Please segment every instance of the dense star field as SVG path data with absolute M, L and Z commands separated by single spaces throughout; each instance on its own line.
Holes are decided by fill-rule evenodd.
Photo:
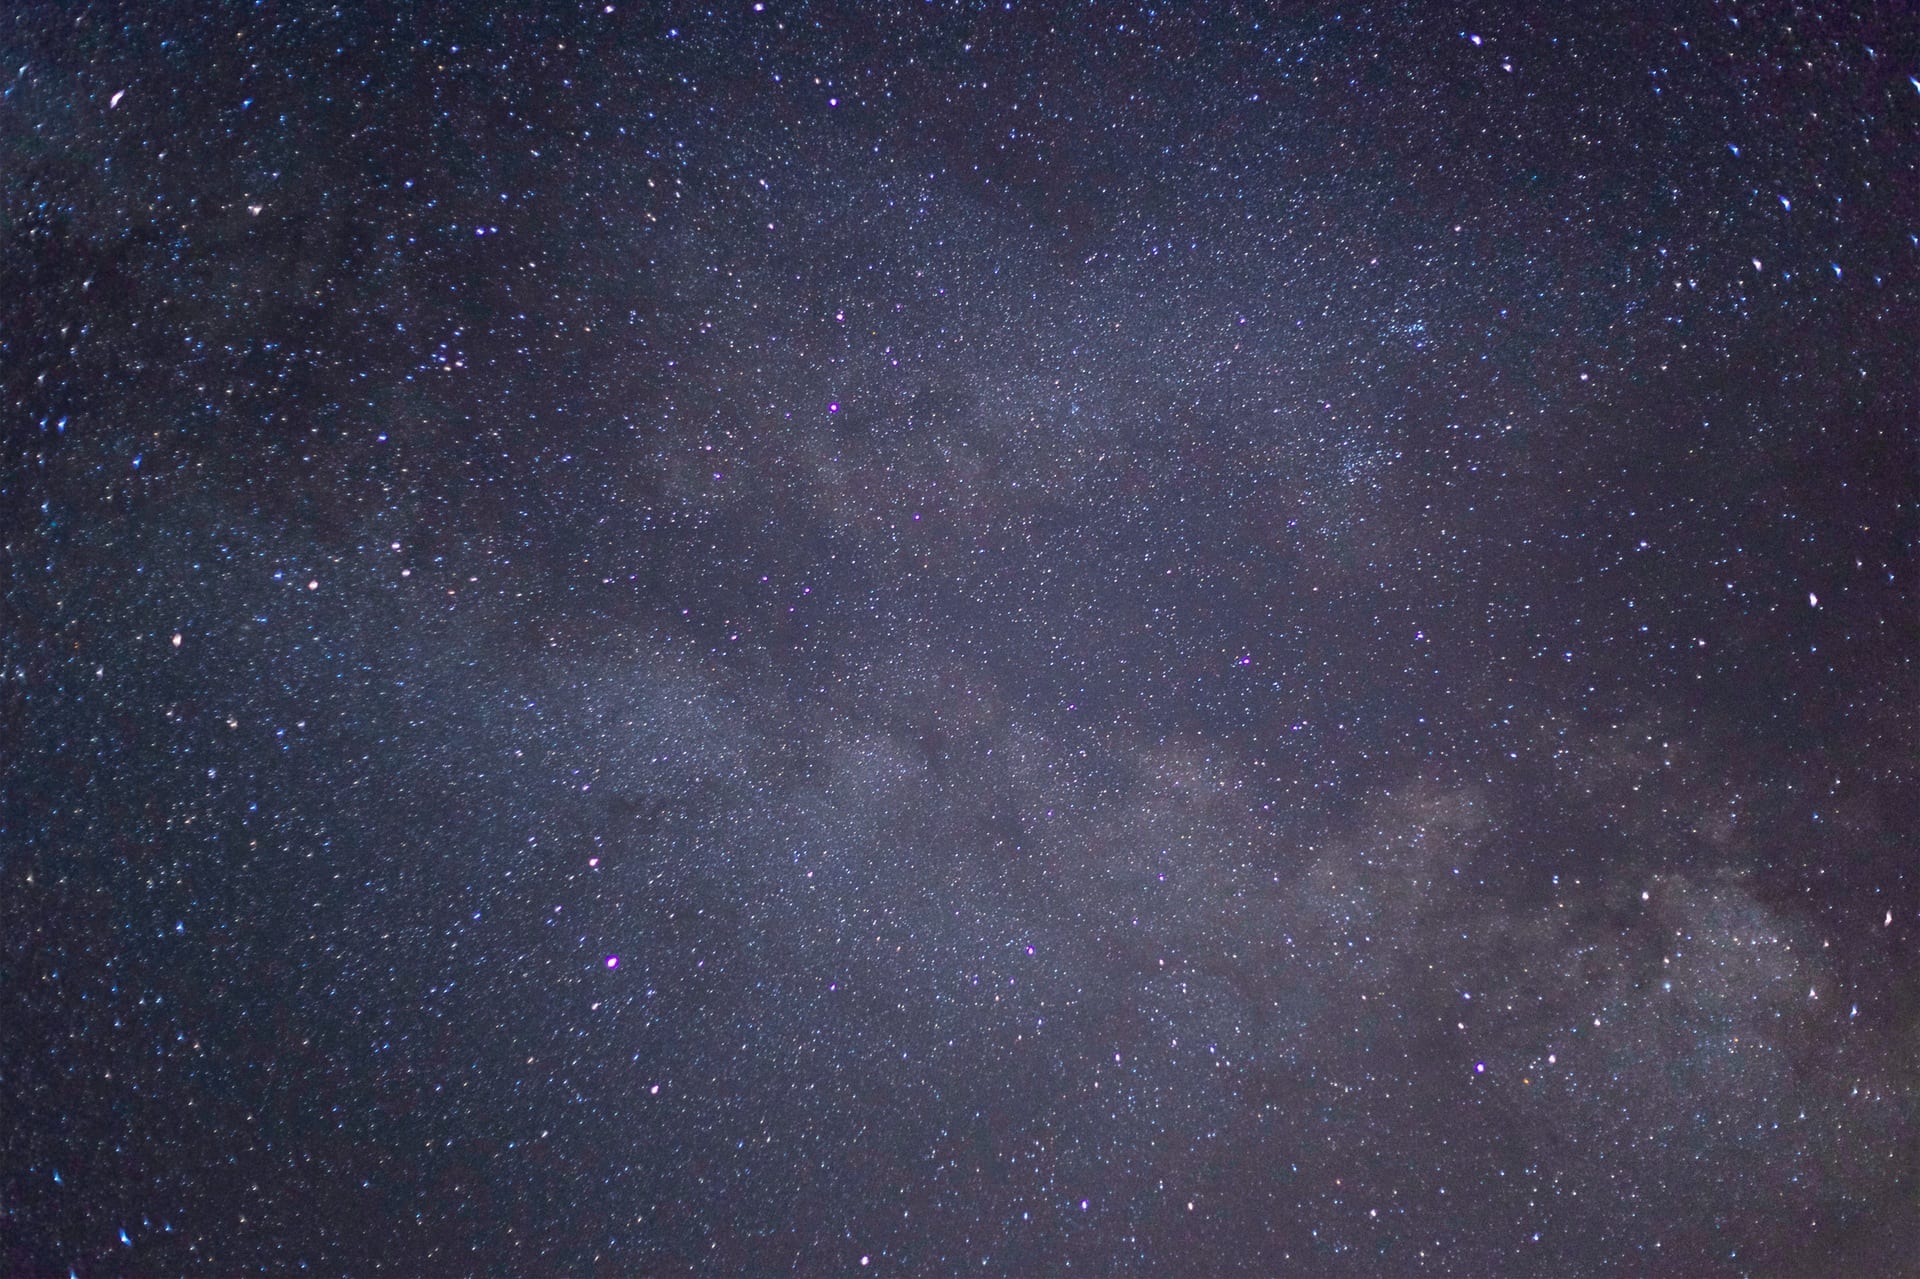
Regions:
M 0 19 L 0 1270 L 9 1275 L 474 1274 L 1914 1276 L 1920 1265 L 1920 25 L 1899 7 L 1751 3 L 1547 6 L 630 3 L 559 9 L 22 4 Z

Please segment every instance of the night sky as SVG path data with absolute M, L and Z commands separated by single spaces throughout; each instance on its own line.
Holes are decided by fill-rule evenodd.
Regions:
M 267 3 L 10 6 L 0 40 L 0 1274 L 1107 1275 L 1891 1277 L 1920 1271 L 1920 23 L 1898 5 L 967 5 L 421 6 L 402 14 Z

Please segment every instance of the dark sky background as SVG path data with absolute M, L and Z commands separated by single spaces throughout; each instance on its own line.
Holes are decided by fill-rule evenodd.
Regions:
M 1920 432 L 1920 25 L 1898 5 L 938 5 L 410 6 L 407 15 L 274 4 L 10 6 L 0 36 L 0 1270 L 9 1275 L 465 1274 L 1898 1276 L 1920 1274 Z

